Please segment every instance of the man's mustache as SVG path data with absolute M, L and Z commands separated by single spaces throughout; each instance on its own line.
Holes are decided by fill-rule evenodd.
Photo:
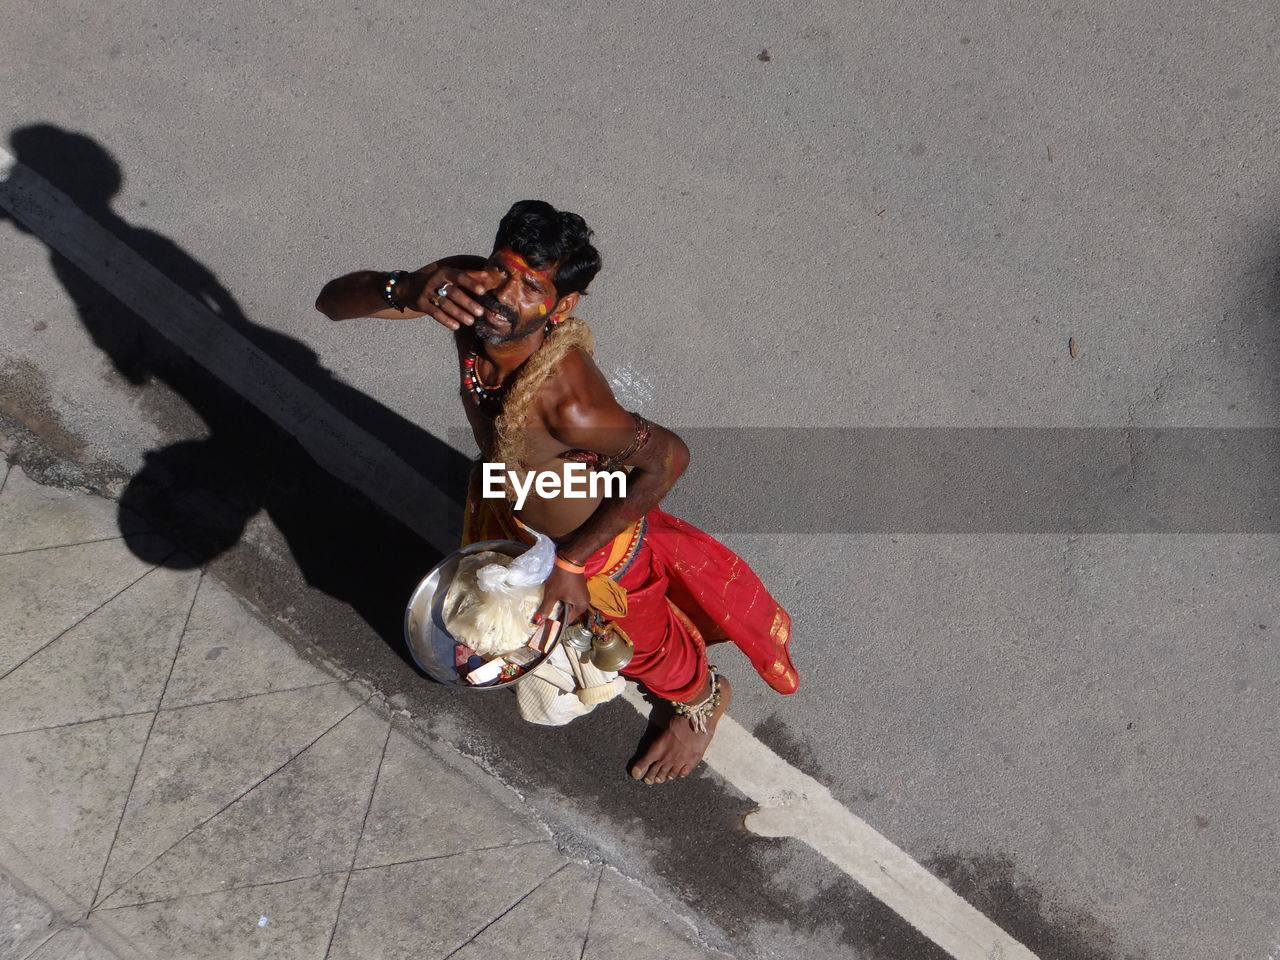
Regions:
M 518 315 L 515 311 L 501 303 L 490 293 L 484 293 L 473 298 L 480 306 L 506 321 L 510 325 L 515 326 L 519 319 Z

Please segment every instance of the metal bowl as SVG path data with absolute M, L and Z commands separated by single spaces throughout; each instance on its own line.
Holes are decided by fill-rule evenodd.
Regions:
M 507 681 L 485 685 L 468 684 L 459 674 L 455 662 L 455 647 L 458 641 L 445 628 L 442 610 L 444 600 L 462 557 L 484 551 L 495 551 L 515 557 L 527 551 L 527 545 L 515 541 L 491 540 L 473 543 L 450 554 L 427 574 L 412 594 L 406 610 L 404 624 L 406 643 L 415 663 L 433 679 L 445 685 L 480 691 L 509 688 L 525 679 L 550 653 L 559 639 L 559 631 L 553 636 L 545 654 L 527 668 L 521 675 Z M 554 619 L 560 620 L 561 604 L 552 611 Z

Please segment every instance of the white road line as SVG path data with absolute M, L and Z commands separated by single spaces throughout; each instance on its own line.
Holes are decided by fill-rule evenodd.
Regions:
M 68 197 L 0 148 L 0 204 L 48 245 L 77 266 L 162 334 L 293 436 L 331 474 L 361 492 L 444 554 L 453 550 L 459 540 L 443 494 L 380 441 L 368 434 L 278 363 L 229 327 L 226 321 L 201 304 L 80 210 Z M 837 866 L 957 960 L 1037 960 L 1034 955 L 831 796 L 829 789 L 786 763 L 731 719 L 724 717 L 706 757 L 707 765 L 761 807 L 745 823 L 757 835 L 800 839 Z M 650 709 L 630 683 L 624 697 L 644 715 Z
M 311 456 L 331 474 L 365 495 L 445 555 L 455 549 L 461 535 L 445 495 L 386 445 L 362 429 L 284 367 L 240 335 L 225 320 L 189 294 L 82 211 L 70 198 L 0 147 L 0 205 L 48 245 L 86 273 L 180 349 L 237 392 L 301 443 Z
M 727 715 L 721 719 L 705 759 L 708 766 L 761 808 L 746 817 L 745 827 L 763 837 L 791 837 L 802 841 L 826 858 L 957 960 L 1037 960 L 1035 955 L 888 840 L 838 802 L 823 784 L 792 767 Z M 623 697 L 645 716 L 651 711 L 634 684 L 628 683 Z

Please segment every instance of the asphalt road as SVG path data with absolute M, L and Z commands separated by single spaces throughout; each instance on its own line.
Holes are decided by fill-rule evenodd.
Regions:
M 802 524 L 787 502 L 760 502 L 760 471 L 836 507 L 868 498 L 845 428 L 1104 428 L 1124 437 L 1144 428 L 1275 428 L 1280 394 L 1277 8 L 1264 3 L 1019 4 L 739 5 L 484 3 L 461 9 L 373 1 L 352 7 L 49 3 L 10 19 L 0 45 L 7 148 L 71 195 L 86 213 L 420 471 L 450 489 L 466 446 L 447 339 L 429 323 L 325 322 L 310 306 L 323 281 L 348 269 L 414 267 L 449 252 L 483 251 L 509 202 L 534 195 L 582 213 L 595 228 L 606 266 L 580 313 L 595 326 L 599 360 L 625 402 L 701 441 L 672 507 L 740 549 L 793 614 L 802 694 L 782 701 L 734 662 L 737 720 L 1045 958 L 1272 957 L 1280 948 L 1276 880 L 1279 673 L 1275 522 L 1133 533 L 1080 524 L 967 529 Z M 226 578 L 415 707 L 540 803 L 571 845 L 615 851 L 741 955 L 923 958 L 930 949 L 834 868 L 797 844 L 743 835 L 744 801 L 709 777 L 660 794 L 620 779 L 639 719 L 621 703 L 549 739 L 523 728 L 506 712 L 426 686 L 392 650 L 398 600 L 432 552 L 315 467 L 248 407 L 154 343 L 145 324 L 12 222 L 0 228 L 3 408 L 115 490 L 144 499 L 176 476 L 193 484 L 206 525 L 189 531 L 193 552 L 223 553 Z M 742 428 L 771 428 L 773 457 L 733 455 Z

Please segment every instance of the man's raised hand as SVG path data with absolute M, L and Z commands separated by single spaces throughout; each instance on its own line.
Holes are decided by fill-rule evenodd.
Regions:
M 431 265 L 423 270 L 405 276 L 401 281 L 405 291 L 405 298 L 402 302 L 405 307 L 430 317 L 454 332 L 462 325 L 471 326 L 484 310 L 472 298 L 486 292 L 483 272 L 444 265 Z
M 364 317 L 384 319 L 407 319 L 428 316 L 447 328 L 456 331 L 463 325 L 471 325 L 483 311 L 473 298 L 491 289 L 492 277 L 484 271 L 484 258 L 472 255 L 455 255 L 437 261 L 411 273 L 359 270 L 336 278 L 326 283 L 316 300 L 316 309 L 334 321 Z

